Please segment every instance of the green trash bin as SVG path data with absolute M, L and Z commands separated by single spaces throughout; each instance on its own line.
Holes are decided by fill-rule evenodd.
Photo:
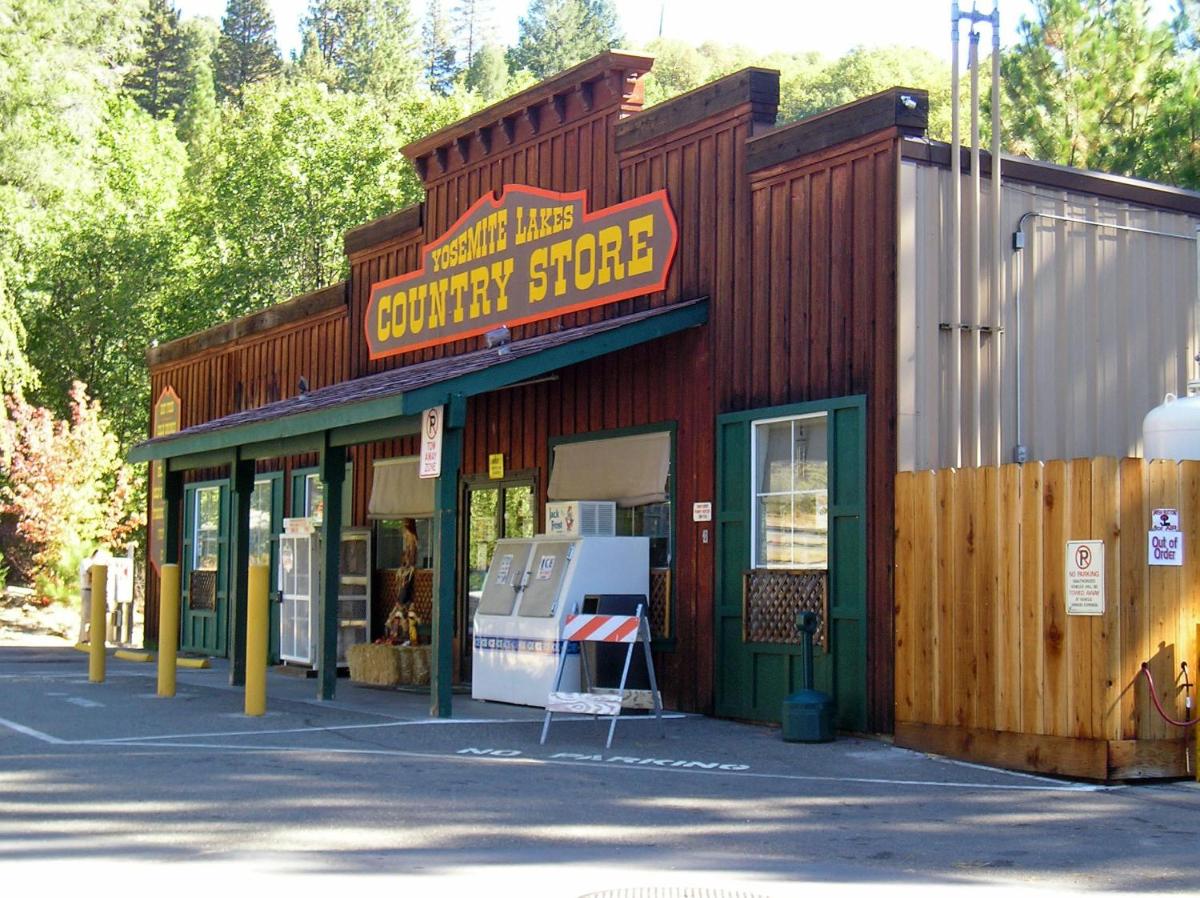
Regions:
M 829 694 L 813 689 L 813 638 L 818 625 L 817 615 L 812 612 L 802 611 L 797 614 L 797 627 L 801 634 L 801 649 L 803 688 L 785 699 L 782 708 L 782 736 L 784 741 L 816 743 L 834 741 L 834 701 Z

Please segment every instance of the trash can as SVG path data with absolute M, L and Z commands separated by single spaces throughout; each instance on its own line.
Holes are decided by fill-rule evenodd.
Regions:
M 834 741 L 834 703 L 831 696 L 813 688 L 813 637 L 819 624 L 816 613 L 803 611 L 797 614 L 797 627 L 801 635 L 801 649 L 803 689 L 785 698 L 782 709 L 782 736 L 784 741 L 816 743 Z

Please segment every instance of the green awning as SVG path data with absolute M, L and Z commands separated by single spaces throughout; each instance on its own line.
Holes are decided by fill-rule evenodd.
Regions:
M 325 446 L 344 446 L 418 432 L 422 411 L 541 376 L 555 370 L 704 324 L 709 310 L 706 297 L 533 337 L 503 346 L 433 360 L 343 382 L 249 410 L 238 412 L 140 443 L 127 454 L 131 463 L 167 459 L 174 470 L 227 463 L 236 452 L 241 459 L 274 457 L 318 450 Z

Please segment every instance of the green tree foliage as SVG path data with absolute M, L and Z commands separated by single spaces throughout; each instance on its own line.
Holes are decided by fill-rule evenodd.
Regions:
M 183 106 L 177 119 L 177 132 L 181 140 L 189 144 L 203 140 L 215 124 L 217 105 L 214 72 L 214 60 L 220 37 L 219 27 L 215 21 L 205 18 L 188 20 L 182 27 L 185 63 L 184 67 L 185 95 Z
M 281 71 L 281 60 L 274 36 L 275 22 L 266 0 L 228 0 L 216 56 L 215 72 L 217 93 L 221 99 L 231 99 L 240 104 L 248 87 L 273 77 Z
M 1003 58 L 1005 141 L 1014 151 L 1067 165 L 1125 173 L 1138 172 L 1143 143 L 1170 80 L 1166 75 L 1175 44 L 1168 26 L 1150 26 L 1146 0 L 1035 0 L 1032 16 L 1021 19 L 1018 44 Z
M 417 53 L 416 32 L 408 0 L 314 0 L 302 24 L 303 34 L 300 67 L 307 76 L 341 89 L 368 93 L 391 100 L 411 91 L 418 80 L 420 65 Z
M 476 57 L 483 48 L 495 43 L 494 4 L 493 0 L 457 0 L 454 9 L 455 32 L 458 44 L 458 58 L 465 70 L 469 71 L 475 63 Z
M 171 0 L 150 0 L 143 22 L 140 37 L 140 49 L 125 80 L 126 91 L 154 118 L 168 118 L 177 115 L 183 108 L 187 95 L 187 53 L 179 15 Z
M 88 381 L 113 415 L 119 435 L 126 443 L 140 437 L 146 430 L 148 381 L 144 351 L 158 331 L 162 301 L 176 271 L 174 215 L 183 185 L 186 157 L 170 123 L 155 120 L 128 97 L 112 99 L 86 166 L 98 174 L 94 185 L 70 215 L 57 222 L 54 234 L 38 251 L 35 273 L 22 295 L 21 313 L 29 335 L 27 354 L 40 373 L 41 387 L 33 393 L 35 400 L 62 413 L 73 380 Z
M 492 103 L 513 92 L 510 86 L 510 77 L 503 49 L 495 44 L 485 44 L 476 51 L 473 59 L 465 74 L 464 85 L 467 89 L 475 93 L 486 103 Z
M 423 70 L 430 90 L 439 95 L 444 96 L 449 95 L 459 71 L 456 49 L 454 45 L 453 30 L 439 0 L 429 0 L 422 29 Z
M 519 19 L 518 42 L 509 52 L 510 70 L 528 70 L 537 80 L 549 77 L 599 53 L 617 46 L 624 40 L 613 0 L 531 0 L 525 16 Z
M 25 543 L 15 553 L 5 546 L 5 557 L 16 564 L 29 563 L 16 573 L 28 583 L 44 577 L 60 585 L 76 576 L 74 570 L 63 562 L 80 554 L 70 550 L 79 544 L 102 545 L 116 549 L 144 525 L 144 494 L 137 490 L 133 471 L 122 463 L 120 444 L 103 415 L 99 401 L 89 399 L 84 383 L 72 383 L 67 397 L 68 415 L 60 418 L 48 409 L 29 404 L 19 391 L 6 397 L 0 420 L 0 514 L 15 522 L 15 531 Z

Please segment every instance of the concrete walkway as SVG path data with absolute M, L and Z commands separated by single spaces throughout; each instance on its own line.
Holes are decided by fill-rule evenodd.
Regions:
M 846 738 L 827 745 L 783 744 L 776 730 L 681 714 L 666 720 L 664 736 L 650 717 L 621 720 L 611 751 L 603 748 L 607 722 L 557 716 L 546 745 L 540 746 L 541 711 L 455 697 L 453 719 L 431 719 L 428 695 L 361 688 L 341 680 L 335 702 L 318 702 L 314 681 L 272 673 L 266 717 L 244 718 L 241 690 L 229 687 L 227 669 L 181 671 L 176 699 L 155 698 L 154 665 L 109 660 L 107 683 L 88 684 L 85 655 L 70 649 L 0 648 L 0 870 L 6 878 L 36 877 L 47 861 L 81 875 L 101 870 L 125 885 L 151 885 L 170 859 L 172 890 L 211 894 L 213 883 L 270 880 L 271 885 L 321 872 L 323 890 L 334 880 L 386 877 L 399 888 L 529 896 L 638 895 L 810 895 L 813 882 L 840 889 L 880 883 L 927 892 L 990 885 L 1017 891 L 1072 888 L 1193 893 L 1200 888 L 1193 857 L 1200 842 L 1200 792 L 1191 783 L 1105 788 L 968 766 L 897 749 L 884 742 Z

